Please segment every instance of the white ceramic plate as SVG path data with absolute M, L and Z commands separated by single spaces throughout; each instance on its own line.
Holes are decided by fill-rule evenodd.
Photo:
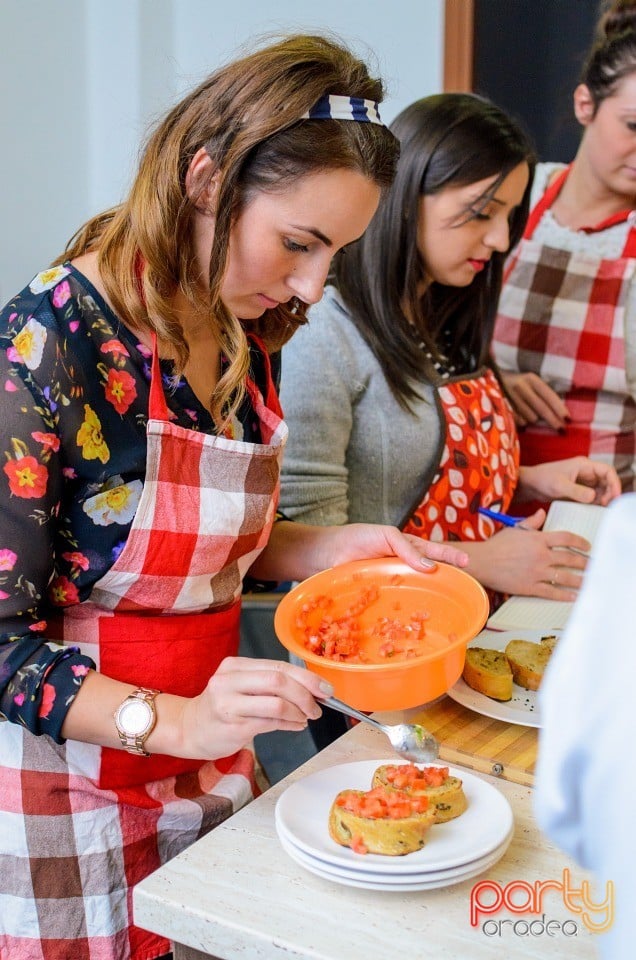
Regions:
M 293 844 L 279 836 L 281 844 L 290 857 L 303 867 L 321 878 L 349 886 L 378 891 L 405 892 L 435 889 L 458 884 L 483 873 L 496 863 L 503 856 L 511 838 L 488 857 L 471 863 L 468 867 L 457 868 L 439 875 L 407 875 L 396 877 L 387 874 L 382 876 L 343 870 L 328 865 L 306 854 Z
M 513 683 L 513 695 L 511 700 L 503 702 L 497 701 L 471 688 L 461 677 L 448 692 L 449 697 L 464 706 L 483 716 L 520 725 L 539 728 L 541 723 L 537 692 L 527 690 Z M 538 643 L 543 636 L 560 636 L 561 630 L 522 630 L 498 631 L 485 629 L 468 646 L 478 646 L 503 651 L 511 639 L 523 639 Z
M 374 770 L 384 763 L 395 763 L 395 758 L 381 760 L 362 761 L 330 767 L 316 772 L 290 785 L 277 801 L 275 813 L 276 826 L 296 847 L 315 858 L 332 865 L 379 875 L 394 874 L 404 875 L 406 883 L 410 874 L 422 874 L 428 871 L 440 871 L 467 864 L 491 853 L 504 843 L 514 826 L 512 810 L 506 798 L 493 786 L 467 771 L 449 767 L 450 774 L 462 779 L 468 803 L 467 809 L 459 818 L 432 826 L 423 849 L 400 858 L 371 854 L 361 856 L 331 840 L 328 829 L 329 810 L 338 792 L 345 789 L 370 790 Z
M 308 867 L 313 866 L 327 874 L 340 876 L 346 879 L 357 879 L 371 883 L 381 882 L 388 885 L 411 883 L 422 881 L 429 883 L 458 877 L 462 878 L 469 870 L 472 877 L 476 872 L 486 870 L 506 852 L 514 834 L 513 828 L 505 841 L 489 854 L 471 861 L 467 864 L 450 868 L 446 870 L 417 872 L 406 874 L 395 874 L 388 872 L 378 875 L 377 872 L 368 871 L 364 868 L 366 855 L 357 857 L 358 863 L 351 867 L 336 866 L 307 853 L 299 848 L 287 834 L 283 832 L 279 823 L 278 834 L 282 846 L 297 862 Z

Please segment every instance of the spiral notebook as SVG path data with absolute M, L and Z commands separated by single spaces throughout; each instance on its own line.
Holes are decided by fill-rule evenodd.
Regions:
M 563 602 L 530 597 L 514 596 L 507 600 L 489 619 L 486 626 L 504 630 L 512 628 L 562 629 L 566 624 L 573 606 L 573 602 Z M 585 538 L 593 545 L 600 524 L 605 514 L 605 507 L 578 503 L 569 501 L 553 501 L 549 509 L 543 531 L 568 530 Z

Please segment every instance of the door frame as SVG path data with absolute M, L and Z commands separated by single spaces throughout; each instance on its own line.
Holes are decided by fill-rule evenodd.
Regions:
M 474 0 L 445 0 L 444 11 L 444 47 L 443 88 L 444 92 L 461 91 L 472 92 L 474 77 L 474 31 L 475 5 Z

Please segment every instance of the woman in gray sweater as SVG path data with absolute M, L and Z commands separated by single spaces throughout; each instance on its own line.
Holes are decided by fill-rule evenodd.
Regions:
M 523 529 L 506 527 L 479 512 L 481 506 L 504 514 L 520 501 L 562 499 L 606 503 L 620 491 L 615 469 L 584 457 L 521 468 L 514 419 L 489 353 L 505 255 L 521 236 L 526 219 L 534 165 L 532 149 L 521 129 L 494 104 L 470 94 L 439 94 L 411 104 L 390 125 L 402 144 L 396 180 L 362 238 L 336 255 L 332 284 L 309 314 L 310 320 L 283 349 L 281 401 L 291 430 L 283 467 L 281 507 L 289 517 L 320 525 L 358 521 L 390 523 L 435 541 L 460 541 L 469 557 L 468 570 L 492 591 L 573 601 L 581 583 L 589 542 L 566 531 L 542 532 L 545 512 L 539 509 L 524 520 Z

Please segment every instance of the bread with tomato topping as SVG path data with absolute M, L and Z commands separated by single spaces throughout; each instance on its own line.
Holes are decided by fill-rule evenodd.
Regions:
M 463 788 L 463 783 L 459 778 L 450 775 L 447 767 L 436 766 L 420 767 L 414 764 L 391 764 L 378 767 L 373 776 L 372 786 L 384 786 L 388 789 L 400 790 L 414 797 L 426 797 L 429 803 L 429 808 L 433 810 L 435 823 L 442 823 L 460 816 L 467 809 L 467 801 Z
M 361 854 L 372 853 L 390 856 L 400 856 L 415 852 L 424 846 L 428 832 L 434 821 L 434 812 L 425 797 L 412 797 L 401 791 L 390 790 L 380 786 L 368 791 L 350 789 L 341 791 L 332 804 L 329 816 L 329 834 L 335 842 Z

